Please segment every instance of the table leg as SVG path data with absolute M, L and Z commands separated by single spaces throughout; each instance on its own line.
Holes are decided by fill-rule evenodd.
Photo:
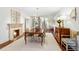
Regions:
M 42 35 L 41 40 L 41 47 L 43 44 L 44 39 Z
M 25 42 L 26 45 L 27 43 L 27 37 L 26 32 L 24 36 Z

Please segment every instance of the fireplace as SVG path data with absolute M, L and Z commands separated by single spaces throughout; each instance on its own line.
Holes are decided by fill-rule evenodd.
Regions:
M 14 38 L 18 37 L 20 34 L 19 30 L 20 31 L 19 29 L 16 30 L 14 30 L 13 35 L 14 33 Z
M 8 24 L 9 32 L 8 31 L 9 35 L 9 40 L 14 40 L 14 38 L 16 38 L 22 34 L 23 32 L 23 24 Z

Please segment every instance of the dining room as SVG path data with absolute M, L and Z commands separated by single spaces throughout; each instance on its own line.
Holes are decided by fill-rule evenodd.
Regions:
M 7 8 L 3 7 L 5 8 L 0 8 L 0 12 L 2 15 L 0 16 L 2 23 L 0 24 L 1 26 L 0 31 L 1 29 L 0 38 L 1 38 L 0 41 L 0 50 L 5 50 L 3 51 L 8 50 L 8 51 L 11 50 L 16 51 L 16 50 L 20 51 L 19 50 L 23 51 L 21 50 L 28 51 L 41 51 L 39 50 L 48 51 L 69 51 L 69 47 L 72 50 L 76 51 L 78 48 L 78 40 L 77 42 L 78 36 L 78 30 L 79 32 L 78 24 L 79 20 L 78 22 L 78 16 L 79 8 L 69 7 L 38 7 L 40 8 L 36 7 L 9 7 Z M 71 42 L 72 41 L 76 42 L 72 44 L 72 45 L 75 44 L 75 49 L 73 49 L 71 45 L 70 45 L 67 45 L 71 43 Z M 71 41 L 69 41 L 70 38 L 71 40 Z M 72 39 L 74 39 L 76 40 L 72 40 Z

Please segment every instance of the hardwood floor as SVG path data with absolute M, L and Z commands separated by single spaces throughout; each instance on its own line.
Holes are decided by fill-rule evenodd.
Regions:
M 0 45 L 0 49 L 8 45 L 14 41 L 10 40 L 5 42 L 1 44 Z
M 15 38 L 16 40 L 12 39 L 14 40 L 9 40 L 1 44 L 0 45 L 0 49 L 1 49 L 7 46 L 17 40 L 23 36 L 24 34 L 21 35 Z

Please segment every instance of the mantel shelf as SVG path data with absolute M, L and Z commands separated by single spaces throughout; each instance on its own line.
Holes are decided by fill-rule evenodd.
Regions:
M 23 24 L 19 23 L 21 24 L 6 24 L 11 28 L 15 28 L 22 27 Z

